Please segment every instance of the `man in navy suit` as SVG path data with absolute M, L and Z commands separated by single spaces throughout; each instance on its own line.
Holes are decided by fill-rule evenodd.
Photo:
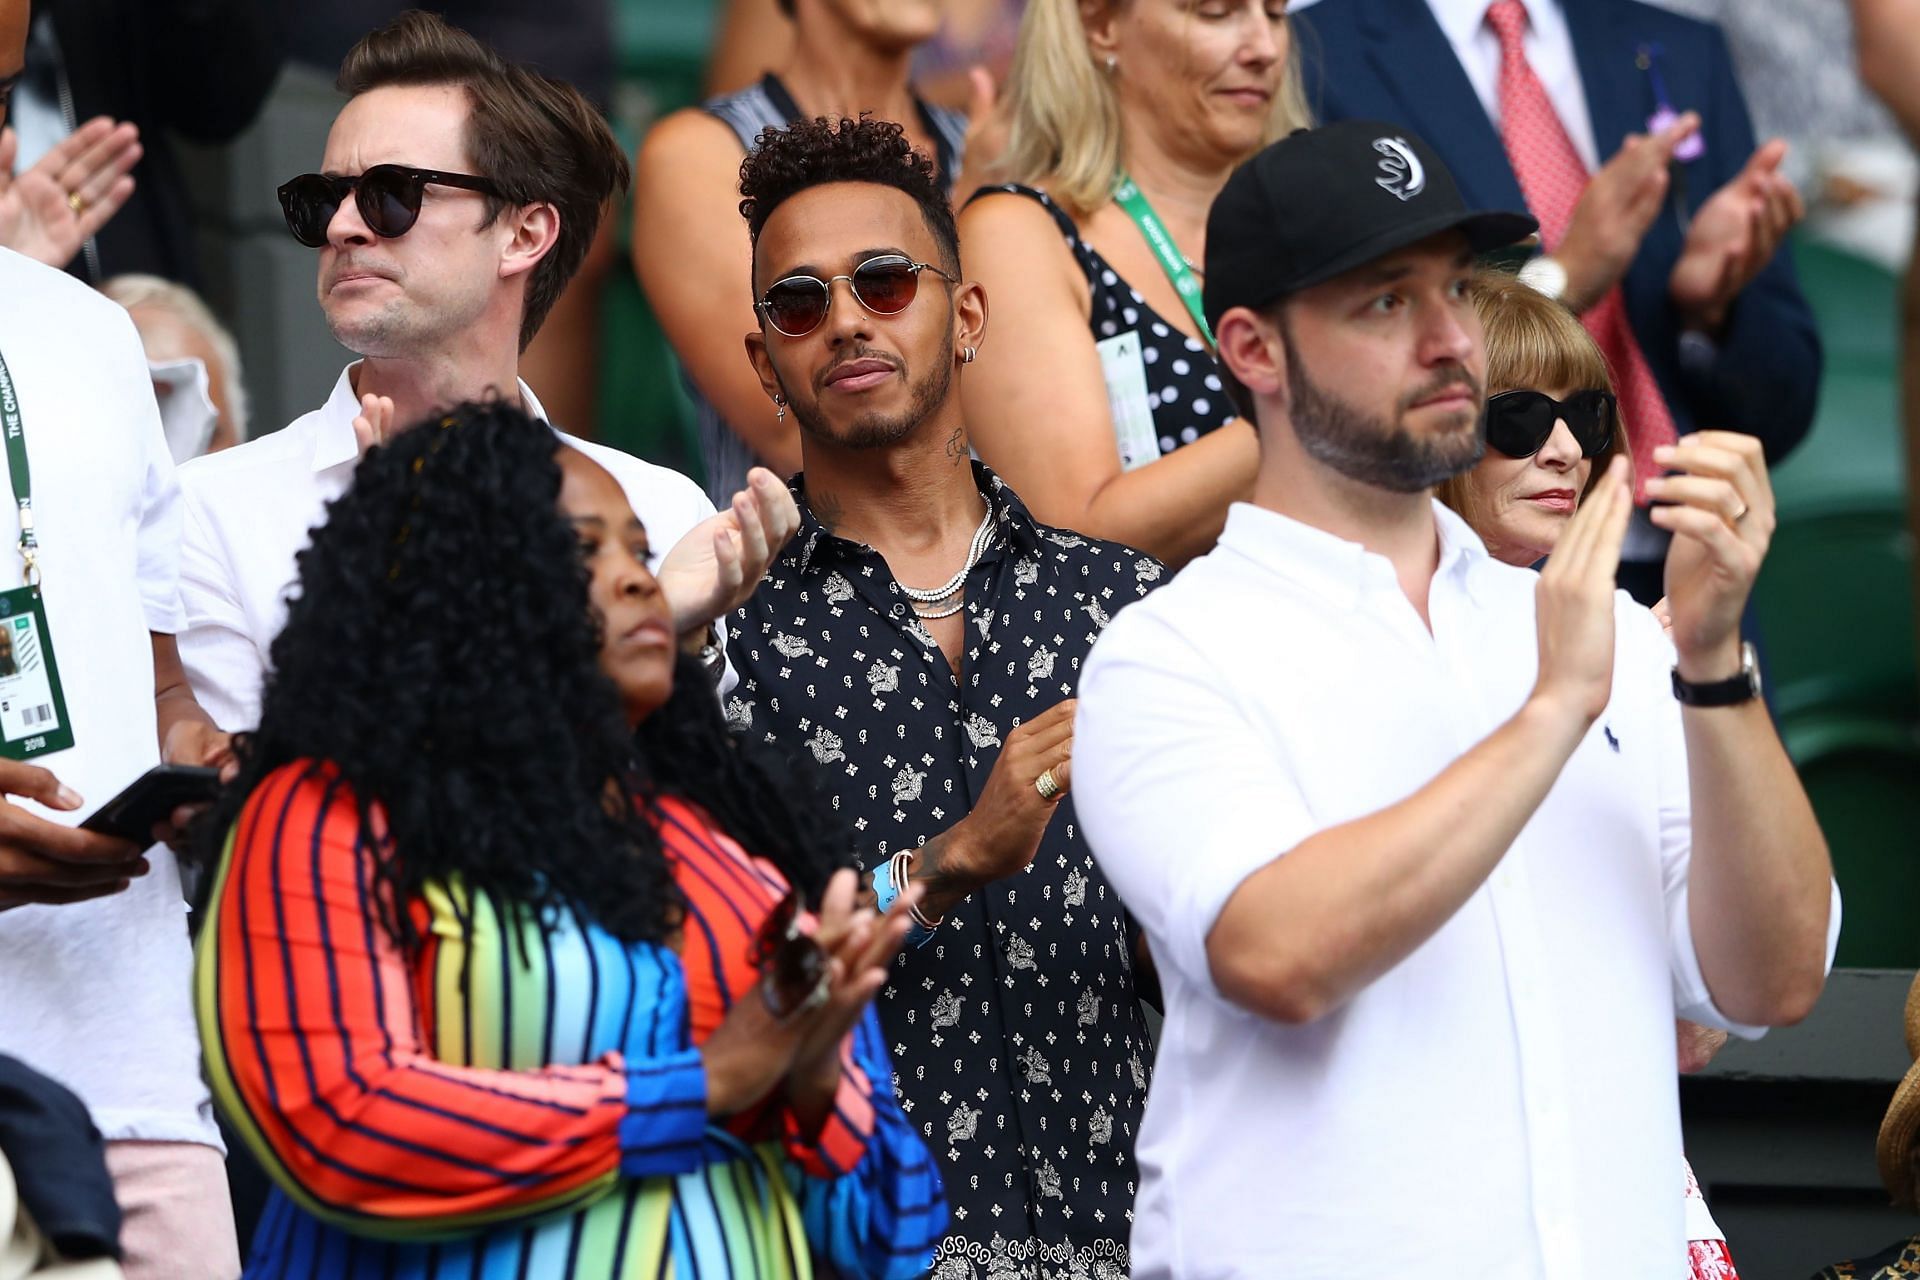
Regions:
M 1754 434 L 1775 462 L 1803 438 L 1811 422 L 1822 364 L 1818 335 L 1781 240 L 1803 212 L 1798 194 L 1779 168 L 1786 145 L 1777 139 L 1759 147 L 1719 28 L 1631 0 L 1295 0 L 1309 102 L 1321 120 L 1364 118 L 1403 121 L 1432 141 L 1473 207 L 1527 207 L 1542 219 L 1546 251 L 1523 269 L 1524 278 L 1583 313 L 1603 302 L 1617 284 L 1631 336 L 1672 421 L 1636 444 L 1642 469 L 1666 431 L 1720 428 Z M 1502 114 L 1516 74 L 1532 74 L 1577 156 L 1590 175 L 1559 235 L 1539 199 L 1537 172 L 1517 175 L 1513 151 L 1539 152 Z M 1657 596 L 1664 539 L 1642 518 L 1630 537 L 1621 582 L 1648 601 Z M 1654 415 L 1628 413 L 1630 439 Z M 1619 379 L 1624 361 L 1609 349 Z

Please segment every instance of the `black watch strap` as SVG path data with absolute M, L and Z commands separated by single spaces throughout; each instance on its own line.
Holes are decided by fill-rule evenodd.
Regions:
M 1684 705 L 1699 708 L 1721 707 L 1741 704 L 1759 697 L 1763 688 L 1752 643 L 1743 642 L 1741 650 L 1742 668 L 1736 675 L 1719 681 L 1694 683 L 1683 679 L 1676 666 L 1672 673 L 1672 687 L 1675 698 Z

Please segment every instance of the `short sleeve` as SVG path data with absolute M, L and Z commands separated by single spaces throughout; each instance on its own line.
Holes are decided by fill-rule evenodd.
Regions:
M 124 405 L 131 449 L 141 464 L 140 505 L 136 539 L 136 577 L 148 631 L 174 635 L 185 628 L 179 585 L 180 495 L 172 459 L 167 445 L 145 355 L 129 318 L 116 318 L 103 335 L 110 348 L 102 367 L 118 384 L 110 402 Z
M 1100 867 L 1145 931 L 1160 964 L 1217 995 L 1207 954 L 1207 938 L 1225 905 L 1247 878 L 1310 835 L 1314 825 L 1287 762 L 1249 719 L 1197 645 L 1139 605 L 1118 617 L 1095 646 L 1082 677 L 1076 719 L 1072 781 L 1076 810 Z

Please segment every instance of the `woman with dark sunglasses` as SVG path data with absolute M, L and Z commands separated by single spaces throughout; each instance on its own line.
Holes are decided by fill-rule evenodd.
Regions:
M 1487 450 L 1475 468 L 1440 484 L 1438 496 L 1467 520 L 1496 559 L 1527 567 L 1548 555 L 1580 503 L 1614 455 L 1627 452 L 1606 358 L 1568 310 L 1509 275 L 1489 271 L 1475 276 L 1473 297 L 1487 336 Z
M 1519 566 L 1532 566 L 1549 556 L 1579 504 L 1615 455 L 1627 451 L 1607 363 L 1596 343 L 1566 307 L 1508 274 L 1488 270 L 1476 275 L 1471 293 L 1485 333 L 1487 360 L 1487 450 L 1474 469 L 1441 483 L 1436 494 L 1467 521 L 1495 559 Z M 1695 1280 L 1738 1280 L 1725 1240 L 1711 1216 L 1690 1168 L 1683 1168 L 1689 1243 L 1688 1275 Z M 1727 1041 L 1727 1032 L 1676 1019 L 1678 1069 L 1682 1074 L 1701 1070 Z M 1663 606 L 1654 610 L 1666 624 Z
M 301 588 L 277 643 L 259 730 L 241 739 L 242 771 L 201 832 L 219 865 L 200 939 L 196 997 L 210 1077 L 220 1104 L 276 1183 L 252 1247 L 248 1275 L 399 1278 L 497 1274 L 547 1278 L 677 1275 L 906 1278 L 923 1272 L 948 1217 L 929 1154 L 893 1099 L 889 1059 L 870 1005 L 908 929 L 904 905 L 881 917 L 857 904 L 846 839 L 779 766 L 768 767 L 726 734 L 709 683 L 676 650 L 671 617 L 647 564 L 647 534 L 609 474 L 513 407 L 469 405 L 372 450 L 301 558 Z

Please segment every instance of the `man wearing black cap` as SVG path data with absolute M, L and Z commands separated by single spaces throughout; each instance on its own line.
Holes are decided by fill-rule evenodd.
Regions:
M 1627 468 L 1617 462 L 1577 514 L 1542 573 L 1500 565 L 1429 489 L 1480 458 L 1484 341 L 1466 290 L 1475 255 L 1530 232 L 1526 215 L 1469 211 L 1448 172 L 1421 140 L 1399 127 L 1349 121 L 1275 143 L 1230 178 L 1208 220 L 1205 308 L 1263 450 L 1252 503 L 1235 505 L 1217 548 L 1111 624 L 1086 664 L 1075 729 L 1078 811 L 1103 870 L 1148 933 L 1166 995 L 1167 1022 L 1137 1153 L 1143 1177 L 1131 1239 L 1135 1276 L 1342 1278 L 1404 1256 L 1424 1275 L 1524 1280 L 1674 1275 L 1684 1259 L 1672 1021 L 1675 1014 L 1748 1034 L 1804 1016 L 1820 991 L 1839 920 L 1825 846 L 1803 792 L 1768 722 L 1736 625 L 1773 525 L 1772 499 L 1757 441 L 1701 432 L 1663 454 L 1655 522 L 1675 534 L 1667 569 L 1673 641 L 1646 610 L 1615 602 L 1612 580 L 1630 507 Z

